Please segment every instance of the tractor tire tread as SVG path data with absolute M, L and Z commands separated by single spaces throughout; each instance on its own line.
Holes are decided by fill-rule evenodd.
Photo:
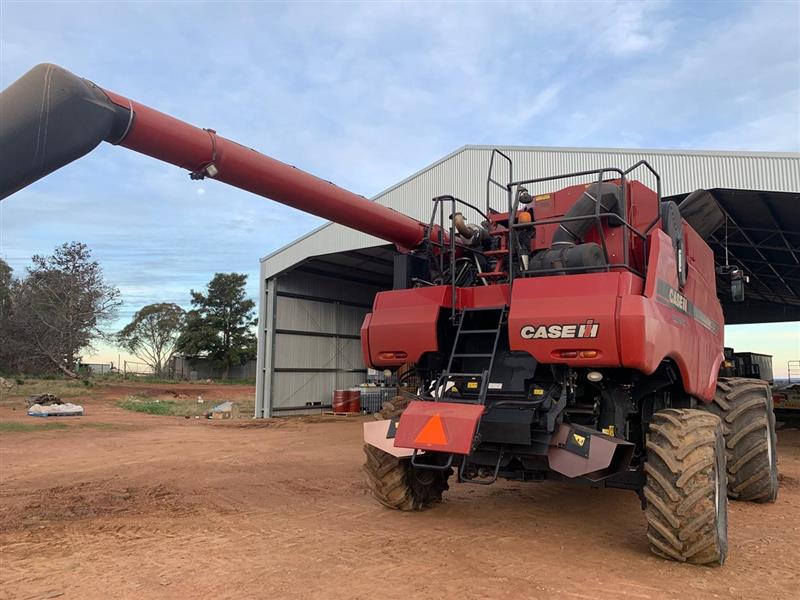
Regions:
M 365 460 L 363 467 L 368 486 L 372 494 L 380 503 L 389 508 L 405 511 L 423 510 L 441 501 L 443 492 L 449 489 L 448 481 L 453 469 L 442 471 L 426 471 L 427 477 L 418 477 L 409 457 L 397 457 L 369 444 L 364 444 Z M 404 396 L 396 396 L 384 404 L 377 418 L 386 419 L 399 417 L 412 399 Z
M 776 449 L 777 441 L 771 392 L 767 382 L 750 378 L 719 378 L 714 400 L 703 408 L 705 410 L 720 417 L 723 421 L 727 452 L 728 492 L 731 499 L 765 503 L 776 501 L 778 492 L 778 475 Z
M 707 412 L 691 409 L 668 409 L 654 413 L 650 426 L 649 439 L 647 443 L 648 457 L 645 467 L 646 479 L 644 494 L 647 502 L 646 517 L 651 551 L 660 556 L 678 561 L 699 564 L 723 564 L 726 555 L 727 538 L 724 525 L 718 525 L 718 519 L 725 519 L 723 512 L 717 513 L 715 502 L 718 481 L 724 491 L 725 473 L 714 474 L 718 464 L 721 471 L 724 458 L 723 430 L 719 418 Z

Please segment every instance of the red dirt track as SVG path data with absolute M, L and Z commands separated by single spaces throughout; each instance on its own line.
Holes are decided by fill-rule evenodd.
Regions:
M 643 516 L 635 493 L 547 483 L 502 483 L 488 487 L 454 484 L 439 507 L 421 513 L 400 513 L 381 508 L 367 493 L 361 474 L 361 418 L 306 417 L 259 421 L 215 422 L 131 413 L 116 407 L 113 401 L 133 392 L 130 386 L 118 386 L 82 399 L 88 416 L 64 421 L 68 429 L 3 433 L 0 437 L 0 599 L 213 598 L 339 599 L 630 598 L 798 598 L 800 575 L 800 430 L 779 431 L 781 490 L 776 505 L 730 503 L 728 561 L 723 568 L 703 568 L 668 562 L 649 554 Z M 164 386 L 149 386 L 151 393 L 180 390 L 213 400 L 253 394 L 246 386 Z M 0 422 L 38 422 L 7 398 L 0 405 Z

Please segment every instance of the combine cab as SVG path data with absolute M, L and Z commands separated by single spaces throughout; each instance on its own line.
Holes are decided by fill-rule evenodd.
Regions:
M 220 136 L 214 130 L 197 128 L 76 76 L 58 66 L 40 64 L 0 94 L 0 154 L 15 157 L 0 170 L 0 200 L 91 151 L 104 140 L 186 169 L 193 179 L 215 179 L 390 241 L 403 253 L 395 263 L 395 290 L 379 293 L 361 331 L 364 362 L 375 369 L 397 369 L 420 385 L 385 406 L 382 420 L 365 424 L 365 470 L 375 498 L 390 508 L 415 511 L 439 502 L 451 479 L 485 486 L 501 478 L 527 481 L 554 478 L 635 490 L 646 509 L 651 550 L 666 558 L 703 564 L 723 564 L 727 548 L 727 497 L 772 502 L 777 493 L 774 420 L 769 386 L 761 379 L 718 376 L 723 359 L 723 315 L 717 295 L 714 256 L 704 239 L 720 226 L 722 215 L 711 194 L 695 191 L 679 205 L 661 200 L 659 176 L 648 163 L 500 183 L 491 175 L 495 161 L 512 161 L 500 151 L 493 152 L 484 210 L 452 196 L 435 197 L 430 222 L 420 222 Z M 726 269 L 734 298 L 742 298 L 743 274 L 736 269 Z M 631 177 L 642 169 L 656 181 L 655 192 Z M 490 207 L 488 190 L 500 188 L 504 195 L 504 207 Z M 475 215 L 479 223 L 469 223 L 464 214 Z

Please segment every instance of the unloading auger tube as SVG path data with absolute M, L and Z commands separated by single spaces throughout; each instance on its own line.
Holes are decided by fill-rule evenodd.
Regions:
M 216 134 L 214 130 L 198 128 L 115 93 L 106 90 L 55 65 L 41 63 L 0 93 L 0 154 L 3 158 L 0 174 L 0 200 L 88 153 L 103 141 L 130 149 L 188 170 L 193 178 L 211 178 L 394 243 L 401 250 L 412 250 L 425 239 L 426 225 L 416 220 Z

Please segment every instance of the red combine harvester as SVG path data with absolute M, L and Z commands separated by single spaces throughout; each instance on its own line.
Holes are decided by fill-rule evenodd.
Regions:
M 700 564 L 723 564 L 727 549 L 727 497 L 764 502 L 774 501 L 778 492 L 774 421 L 769 385 L 758 379 L 719 377 L 723 354 L 723 314 L 717 294 L 713 253 L 704 240 L 721 224 L 721 212 L 711 194 L 698 190 L 678 205 L 661 200 L 659 175 L 644 161 L 626 169 L 610 168 L 500 183 L 491 176 L 494 163 L 511 159 L 497 150 L 492 155 L 484 210 L 452 196 L 435 197 L 431 220 L 424 224 L 217 135 L 213 130 L 200 129 L 111 92 L 53 65 L 39 65 L 0 94 L 0 152 L 6 157 L 0 177 L 0 199 L 89 152 L 103 140 L 187 169 L 193 178 L 212 178 L 390 241 L 402 252 L 395 260 L 395 290 L 378 293 L 361 329 L 364 362 L 375 369 L 399 369 L 415 382 L 413 392 L 385 405 L 381 420 L 365 424 L 366 473 L 374 496 L 386 506 L 403 510 L 419 510 L 440 501 L 455 470 L 458 482 L 487 485 L 501 478 L 530 481 L 554 478 L 637 491 L 646 511 L 651 549 L 663 557 Z M 489 206 L 489 187 L 500 186 L 507 201 L 500 212 Z M 647 170 L 658 185 L 656 192 L 630 178 L 636 169 Z M 743 273 L 728 270 L 734 299 L 742 297 Z M 556 180 L 581 177 L 585 183 L 560 188 Z M 542 185 L 553 185 L 551 193 L 530 194 Z M 467 223 L 463 213 L 479 216 L 480 224 Z

